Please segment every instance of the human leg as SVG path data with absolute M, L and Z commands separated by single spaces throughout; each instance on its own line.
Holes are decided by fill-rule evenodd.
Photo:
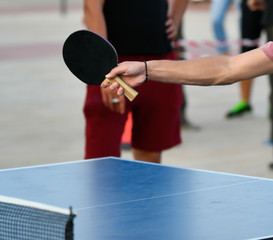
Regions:
M 154 163 L 161 163 L 161 151 L 154 151 L 156 152 L 151 151 L 147 151 L 134 148 L 133 149 L 133 153 L 134 159 L 138 160 L 143 161 Z
M 240 82 L 241 100 L 227 113 L 226 117 L 228 118 L 237 117 L 242 115 L 246 113 L 248 113 L 252 111 L 252 107 L 250 106 L 249 101 L 251 93 L 251 88 L 253 81 L 252 79 L 243 81 Z
M 150 80 L 139 92 L 144 94 L 144 96 L 138 99 L 132 108 L 134 122 L 132 136 L 132 145 L 134 158 L 138 160 L 156 163 L 161 163 L 162 150 L 163 151 L 176 145 L 181 142 L 180 133 L 180 118 L 181 94 L 181 86 L 172 84 L 158 83 Z M 162 92 L 167 89 L 168 92 L 172 92 L 171 96 L 166 96 L 167 99 L 162 98 Z M 171 101 L 175 104 L 170 105 Z
M 172 147 L 180 143 L 181 143 L 180 128 L 180 111 L 182 104 L 182 90 L 180 85 L 161 83 L 150 80 L 135 89 L 140 93 L 133 102 L 127 103 L 132 113 L 133 122 L 132 135 L 132 139 L 131 143 L 133 151 L 134 159 L 144 161 L 159 163 L 161 162 L 161 155 L 164 150 Z M 120 61 L 129 60 L 140 61 L 158 59 L 167 59 L 174 60 L 176 59 L 176 55 L 172 53 L 161 56 L 156 55 L 148 56 L 121 56 Z M 166 90 L 169 94 L 166 96 Z
M 228 54 L 228 50 L 227 39 L 225 30 L 224 25 L 224 21 L 226 14 L 231 2 L 231 0 L 213 0 L 211 4 L 211 14 L 213 31 L 216 39 L 217 40 L 218 50 L 220 54 Z
M 241 33 L 242 43 L 241 52 L 246 52 L 254 49 L 258 47 L 258 40 L 260 36 L 262 29 L 261 19 L 262 17 L 262 11 L 250 11 L 247 5 L 247 0 L 242 0 L 241 9 L 242 13 L 241 18 Z M 253 79 L 247 79 L 239 84 L 240 88 L 241 100 L 227 113 L 226 117 L 229 118 L 240 116 L 251 111 L 250 100 L 251 94 L 251 90 L 253 83 Z
M 140 89 L 137 90 L 145 96 L 140 96 L 133 105 L 132 108 L 134 123 L 133 125 L 132 142 L 133 153 L 136 160 L 139 160 L 160 163 L 161 159 L 161 153 L 166 149 L 173 147 L 181 142 L 180 133 L 180 111 L 182 95 L 181 92 L 181 86 L 178 85 L 161 83 L 153 81 L 149 81 Z M 170 94 L 164 98 L 163 92 L 167 90 Z
M 180 128 L 180 111 L 182 103 L 182 90 L 180 85 L 161 83 L 150 80 L 135 89 L 140 93 L 135 100 L 127 104 L 132 113 L 133 124 L 132 131 L 132 137 L 131 144 L 133 151 L 134 158 L 137 160 L 159 163 L 161 162 L 161 154 L 164 150 L 172 147 L 180 143 L 181 143 Z M 120 61 L 141 61 L 153 59 L 167 59 L 174 60 L 176 59 L 176 55 L 172 53 L 161 56 L 156 55 L 148 56 L 120 56 Z M 168 96 L 164 93 L 168 91 Z

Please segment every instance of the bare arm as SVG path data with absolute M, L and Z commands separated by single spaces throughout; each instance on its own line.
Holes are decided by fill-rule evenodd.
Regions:
M 152 79 L 156 79 L 157 81 L 179 83 L 194 85 L 224 85 L 255 77 L 273 71 L 273 63 L 265 54 L 261 49 L 257 49 L 250 52 L 245 53 L 232 57 L 209 57 L 191 61 L 181 61 L 177 62 L 165 61 L 161 62 L 155 61 L 148 62 L 149 76 Z
M 179 29 L 181 21 L 187 7 L 189 0 L 170 0 L 169 3 L 168 13 L 166 25 L 166 30 L 169 39 L 174 40 L 177 38 L 178 29 Z
M 241 81 L 242 80 L 254 78 L 259 76 L 273 73 L 273 61 L 259 48 L 256 49 L 233 57 L 232 64 L 232 72 L 231 79 L 235 79 L 230 83 Z
M 172 17 L 174 21 L 178 24 L 179 24 L 184 14 L 188 4 L 189 0 L 171 0 L 169 1 L 168 16 Z
M 103 10 L 104 0 L 84 0 L 84 22 L 88 29 L 92 30 L 107 38 L 107 33 L 105 21 L 103 13 Z
M 232 57 L 225 57 L 223 56 L 202 58 L 197 60 L 185 61 L 175 61 L 163 60 L 147 61 L 147 68 L 149 79 L 162 82 L 182 84 L 193 85 L 200 85 L 204 86 L 213 85 L 225 85 L 234 83 L 239 81 L 256 77 L 261 75 L 273 73 L 273 63 L 261 49 L 257 49 Z M 108 78 L 112 78 L 118 75 L 131 86 L 134 87 L 142 84 L 145 79 L 146 70 L 144 62 L 124 62 L 110 72 L 106 77 Z M 115 91 L 119 86 L 115 82 L 110 88 Z M 109 85 L 106 81 L 102 83 L 102 87 L 108 87 Z M 117 94 L 122 94 L 124 90 L 120 88 Z
M 107 29 L 105 20 L 103 12 L 104 0 L 84 0 L 84 22 L 88 29 L 92 30 L 98 33 L 104 37 L 107 38 Z M 108 89 L 101 89 L 101 93 L 103 104 L 112 111 L 118 112 L 122 114 L 123 113 L 125 112 L 125 100 L 124 96 L 117 96 L 117 94 Z

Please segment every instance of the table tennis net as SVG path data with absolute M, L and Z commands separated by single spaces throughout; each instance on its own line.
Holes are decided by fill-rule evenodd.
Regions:
M 72 211 L 72 209 L 63 209 L 42 204 L 18 199 L 0 196 L 0 239 L 3 240 L 67 240 L 73 240 L 73 219 L 75 215 Z

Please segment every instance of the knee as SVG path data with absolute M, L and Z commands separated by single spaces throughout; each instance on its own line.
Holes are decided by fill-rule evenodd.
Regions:
M 133 153 L 135 160 L 143 161 L 147 162 L 156 163 L 161 163 L 161 152 L 154 152 L 142 150 L 137 149 L 133 149 Z

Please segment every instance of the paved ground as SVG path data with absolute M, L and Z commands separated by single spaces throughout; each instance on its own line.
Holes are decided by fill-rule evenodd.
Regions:
M 73 31 L 84 28 L 81 22 L 82 10 L 81 0 L 69 1 L 67 14 L 60 14 L 60 3 L 52 0 L 45 1 L 23 0 L 19 4 L 9 0 L 1 1 L 0 17 L 0 72 L 1 76 L 0 87 L 0 108 L 1 112 L 0 125 L 0 168 L 6 168 L 83 159 L 84 137 L 84 122 L 82 114 L 82 109 L 85 92 L 85 86 L 74 78 L 67 69 L 63 62 L 61 55 L 61 50 L 64 39 Z M 253 114 L 242 119 L 226 120 L 224 116 L 226 112 L 239 98 L 239 89 L 237 84 L 224 87 L 185 87 L 188 99 L 188 117 L 200 130 L 181 129 L 183 137 L 183 144 L 165 152 L 163 156 L 163 164 L 220 171 L 272 178 L 273 172 L 268 169 L 268 165 L 272 160 L 272 147 L 263 143 L 268 139 L 270 126 L 267 118 L 268 106 L 267 100 L 269 91 L 266 77 L 261 77 L 255 81 L 252 94 Z M 191 5 L 185 17 L 184 32 L 186 39 L 200 42 L 213 39 L 209 21 L 208 4 Z M 226 24 L 230 39 L 237 40 L 238 36 L 236 18 L 235 13 L 230 11 Z M 191 52 L 186 56 L 193 57 L 214 52 L 204 45 L 198 48 L 191 48 Z M 122 156 L 129 159 L 133 158 L 130 151 L 123 151 Z M 238 46 L 234 45 L 234 53 Z

